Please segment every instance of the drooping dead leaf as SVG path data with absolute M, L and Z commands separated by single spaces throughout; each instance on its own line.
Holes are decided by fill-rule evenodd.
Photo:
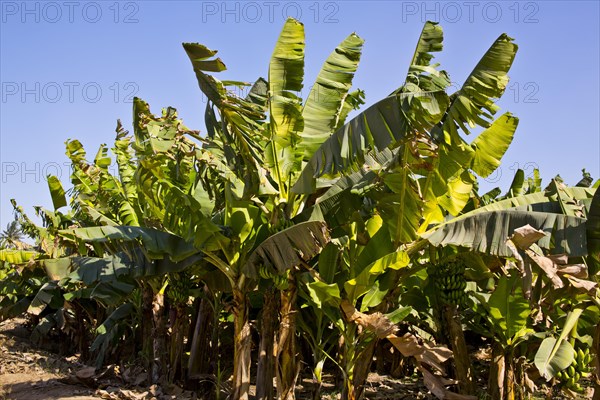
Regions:
M 444 374 L 445 370 L 442 364 L 454 355 L 451 350 L 442 346 L 434 346 L 426 342 L 420 344 L 417 338 L 409 333 L 408 333 L 401 337 L 393 335 L 388 336 L 387 338 L 400 352 L 405 357 L 414 357 L 417 362 L 421 364 L 426 364 Z
M 554 288 L 560 288 L 564 287 L 564 283 L 557 274 L 558 269 L 557 265 L 553 259 L 545 256 L 541 256 L 537 254 L 531 250 L 527 249 L 525 251 L 529 258 L 535 262 L 545 273 L 551 280 Z
M 525 298 L 529 299 L 531 295 L 532 283 L 532 276 L 531 265 L 522 258 L 521 252 L 511 238 L 506 241 L 506 245 L 511 251 L 516 261 L 516 268 L 521 272 L 523 291 Z
M 405 357 L 413 357 L 420 354 L 424 351 L 422 347 L 415 336 L 408 333 L 401 337 L 394 336 L 388 336 L 388 340 L 392 343 L 395 348 L 399 350 L 401 354 Z
M 595 294 L 598 284 L 594 282 L 587 280 L 581 279 L 566 275 L 568 276 L 566 276 L 570 283 L 576 288 L 588 293 L 588 294 L 593 295 Z
M 405 357 L 414 357 L 418 367 L 423 373 L 424 380 L 425 384 L 434 395 L 440 399 L 461 400 L 475 400 L 477 397 L 460 395 L 447 390 L 445 386 L 458 383 L 456 381 L 447 379 L 443 376 L 435 375 L 428 370 L 429 367 L 444 375 L 445 369 L 442 364 L 454 355 L 452 351 L 446 347 L 433 345 L 427 342 L 421 343 L 415 335 L 407 333 L 401 337 L 394 335 L 397 329 L 395 325 L 384 315 L 380 313 L 366 314 L 357 311 L 353 305 L 346 300 L 342 300 L 341 304 L 341 308 L 347 320 L 356 323 L 361 327 L 377 334 L 378 338 L 387 338 L 398 351 Z
M 515 229 L 513 234 L 510 239 L 518 248 L 523 250 L 527 249 L 534 243 L 546 235 L 545 231 L 535 229 L 531 225 L 527 224 L 525 226 Z
M 554 255 L 548 255 L 547 257 L 554 261 L 557 265 L 566 265 L 568 262 L 568 255 L 566 254 L 556 254 Z
M 386 316 L 378 312 L 371 314 L 367 314 L 357 311 L 354 306 L 344 299 L 341 304 L 342 310 L 349 321 L 354 322 L 366 329 L 376 334 L 378 338 L 383 339 L 396 332 L 397 328 Z
M 529 393 L 535 393 L 535 392 L 537 389 L 537 387 L 534 382 L 530 377 L 528 373 L 524 373 L 526 374 L 523 374 L 525 387 L 526 387 Z
M 452 351 L 446 347 L 440 346 L 432 346 L 426 343 L 422 344 L 423 352 L 415 356 L 416 360 L 422 363 L 427 364 L 439 371 L 439 372 L 444 373 L 445 369 L 442 364 L 452 357 L 453 355 Z
M 516 261 L 515 264 L 516 268 L 520 271 L 521 275 L 524 275 L 525 272 L 524 261 L 517 247 L 511 239 L 508 239 L 506 242 L 507 247 L 511 250 Z
M 445 388 L 444 383 L 440 377 L 428 371 L 426 368 L 420 367 L 420 369 L 423 375 L 423 380 L 425 385 L 431 392 L 434 395 L 441 400 L 475 400 L 478 398 L 475 396 L 467 395 L 463 395 L 456 393 L 450 391 Z
M 577 278 L 584 279 L 588 278 L 588 271 L 587 267 L 583 264 L 574 264 L 570 265 L 558 266 L 558 274 L 564 275 L 567 274 L 573 276 Z

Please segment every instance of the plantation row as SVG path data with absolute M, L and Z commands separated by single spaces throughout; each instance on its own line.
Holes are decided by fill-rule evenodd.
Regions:
M 233 94 L 248 83 L 218 80 L 213 74 L 226 69 L 216 52 L 200 44 L 184 43 L 202 92 L 209 100 L 205 113 L 206 134 L 185 127 L 172 107 L 155 116 L 143 100 L 134 99 L 132 136 L 118 122 L 112 152 L 103 144 L 90 162 L 80 141 L 70 139 L 65 145 L 72 164 L 71 189 L 66 193 L 57 177 L 47 178 L 54 209 L 35 208 L 43 226 L 36 225 L 14 201 L 17 223 L 5 231 L 0 286 L 0 320 L 27 313 L 34 322 L 33 339 L 43 342 L 60 336 L 61 351 L 79 353 L 84 361 L 97 365 L 142 362 L 147 372 L 146 384 L 179 384 L 196 389 L 203 398 L 249 399 L 252 382 L 255 399 L 294 399 L 301 376 L 313 378 L 313 397 L 319 400 L 325 373 L 333 375 L 342 399 L 362 399 L 370 370 L 397 376 L 418 374 L 427 388 L 440 399 L 469 399 L 486 393 L 492 399 L 523 398 L 541 388 L 552 386 L 571 396 L 598 382 L 600 234 L 600 194 L 588 173 L 576 186 L 567 186 L 558 176 L 543 187 L 537 170 L 531 179 L 518 170 L 509 189 L 479 193 L 478 178 L 492 175 L 512 141 L 519 119 L 508 112 L 498 116 L 497 100 L 508 86 L 508 73 L 518 48 L 504 33 L 488 49 L 460 89 L 449 95 L 450 76 L 431 60 L 442 49 L 443 31 L 437 23 L 425 23 L 403 85 L 347 122 L 349 114 L 364 104 L 364 91 L 352 88 L 364 41 L 352 33 L 328 56 L 306 100 L 298 97 L 304 81 L 304 25 L 290 18 L 285 24 L 269 63 L 267 79 L 257 79 L 244 99 Z M 472 345 L 491 348 L 489 372 L 474 369 L 464 335 Z M 36 243 L 32 247 L 18 240 L 17 226 Z M 468 143 L 464 136 L 473 130 L 479 134 Z

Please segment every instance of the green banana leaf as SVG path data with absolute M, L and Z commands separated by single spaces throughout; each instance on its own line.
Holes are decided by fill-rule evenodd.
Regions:
M 490 127 L 485 130 L 471 143 L 471 147 L 475 150 L 471 166 L 472 170 L 480 176 L 487 177 L 499 167 L 501 160 L 512 141 L 518 124 L 518 118 L 514 117 L 511 113 L 506 113 L 493 122 Z
M 597 190 L 593 198 L 591 206 L 588 213 L 588 217 L 586 229 L 586 234 L 589 256 L 590 254 L 590 262 L 588 264 L 590 274 L 593 275 L 597 274 L 600 270 L 600 190 Z
M 292 192 L 306 194 L 314 192 L 316 185 L 315 178 L 328 174 L 333 174 L 346 171 L 355 164 L 364 162 L 366 152 L 373 150 L 381 151 L 405 139 L 414 130 L 420 131 L 427 130 L 441 119 L 448 103 L 448 98 L 444 91 L 432 92 L 398 93 L 388 97 L 376 103 L 354 118 L 348 123 L 339 129 L 323 143 L 310 159 L 292 188 Z
M 548 381 L 554 377 L 556 373 L 570 366 L 574 359 L 575 351 L 570 343 L 566 339 L 572 330 L 583 311 L 581 308 L 576 308 L 568 314 L 563 328 L 561 334 L 558 339 L 551 337 L 544 339 L 537 351 L 534 359 L 534 363 L 544 378 Z
M 445 71 L 439 71 L 435 68 L 440 64 L 429 65 L 434 57 L 433 53 L 443 50 L 443 32 L 442 28 L 437 22 L 426 21 L 423 28 L 410 64 L 406 80 L 405 87 L 411 87 L 412 84 L 422 90 L 429 91 L 445 90 L 450 84 L 450 79 Z M 400 87 L 395 93 L 403 91 Z
M 311 89 L 302 111 L 304 122 L 304 129 L 299 135 L 298 149 L 303 155 L 304 160 L 308 160 L 325 140 L 331 135 L 338 123 L 344 104 L 345 100 L 352 85 L 352 81 L 360 60 L 364 40 L 353 33 L 346 38 L 327 58 L 318 75 L 315 83 Z
M 36 251 L 28 250 L 0 249 L 0 261 L 7 262 L 13 264 L 26 264 L 38 257 L 41 254 Z
M 132 303 L 125 303 L 116 308 L 96 330 L 97 336 L 89 349 L 94 352 L 98 352 L 95 364 L 97 368 L 101 367 L 107 352 L 115 339 L 117 338 L 117 333 L 120 323 L 135 312 L 135 308 Z
M 272 139 L 282 148 L 288 147 L 294 143 L 297 135 L 303 128 L 303 121 L 301 111 L 301 99 L 292 92 L 300 92 L 303 86 L 304 70 L 304 49 L 305 45 L 304 24 L 292 18 L 288 18 L 277 41 L 269 66 L 268 81 Z
M 498 333 L 503 339 L 503 344 L 508 346 L 512 344 L 527 332 L 527 323 L 530 312 L 529 302 L 523 295 L 522 288 L 518 277 L 510 278 L 506 276 L 502 276 L 498 282 L 494 291 L 489 298 L 487 304 L 492 322 L 498 329 Z
M 57 282 L 51 281 L 44 284 L 39 290 L 31 302 L 27 311 L 29 313 L 35 315 L 40 315 L 49 304 L 52 308 L 56 309 L 62 306 L 63 302 L 59 287 Z
M 538 241 L 539 246 L 556 254 L 565 253 L 573 257 L 585 256 L 587 252 L 587 246 L 585 233 L 586 227 L 586 222 L 585 218 L 580 218 L 551 213 L 508 210 L 495 210 L 497 211 L 474 212 L 448 221 L 420 235 L 434 246 L 440 246 L 453 245 L 466 247 L 479 252 L 505 257 L 512 257 L 512 252 L 506 245 L 506 239 L 513 234 L 514 230 L 528 224 L 537 229 L 545 232 L 546 236 Z
M 431 61 L 435 57 L 430 53 L 442 51 L 443 47 L 443 31 L 441 26 L 437 22 L 426 21 L 423 28 L 418 41 L 417 46 L 409 66 L 429 66 Z
M 140 241 L 151 259 L 162 259 L 167 255 L 174 261 L 180 261 L 199 252 L 193 245 L 179 237 L 170 233 L 150 228 L 123 226 L 102 226 L 96 227 L 69 229 L 59 231 L 59 234 L 67 239 L 95 243 L 108 243 L 112 241 L 122 241 L 127 242 Z
M 59 179 L 56 176 L 50 175 L 47 178 L 48 185 L 50 192 L 55 211 L 56 210 L 67 205 L 67 202 L 65 196 L 65 192 Z
M 252 278 L 258 278 L 258 268 L 261 264 L 268 268 L 274 273 L 279 275 L 296 266 L 300 265 L 316 256 L 329 243 L 330 239 L 325 223 L 318 221 L 308 221 L 293 226 L 277 233 L 264 240 L 250 255 L 242 270 L 244 274 Z
M 491 46 L 470 74 L 459 91 L 451 95 L 451 104 L 446 116 L 438 127 L 443 132 L 446 143 L 463 142 L 458 135 L 458 127 L 466 134 L 470 133 L 468 126 L 473 127 L 477 125 L 486 128 L 490 126 L 492 116 L 499 109 L 495 102 L 504 92 L 509 80 L 507 74 L 513 63 L 518 47 L 508 35 L 502 34 Z
M 6 296 L 0 303 L 0 322 L 8 319 L 15 318 L 25 313 L 29 308 L 32 300 L 28 297 L 23 297 L 19 299 L 15 302 L 13 302 Z

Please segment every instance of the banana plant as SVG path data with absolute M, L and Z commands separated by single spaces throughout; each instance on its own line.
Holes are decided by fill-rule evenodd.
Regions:
M 581 187 L 567 187 L 555 178 L 544 191 L 535 191 L 515 197 L 509 196 L 481 207 L 476 208 L 431 229 L 422 235 L 433 246 L 462 246 L 478 252 L 515 260 L 518 271 L 511 279 L 512 284 L 507 286 L 508 278 L 502 277 L 494 293 L 500 293 L 495 297 L 509 306 L 521 305 L 522 314 L 517 310 L 508 314 L 509 308 L 495 307 L 498 321 L 505 321 L 499 325 L 494 323 L 493 310 L 488 310 L 489 317 L 488 325 L 497 327 L 491 331 L 496 333 L 496 347 L 490 383 L 492 394 L 495 398 L 511 398 L 515 395 L 513 379 L 514 365 L 507 365 L 507 376 L 497 375 L 498 371 L 505 371 L 501 365 L 504 359 L 513 360 L 512 353 L 515 349 L 514 344 L 532 336 L 534 327 L 527 320 L 531 310 L 535 310 L 543 298 L 573 297 L 572 289 L 585 293 L 594 292 L 595 283 L 581 279 L 588 274 L 586 265 L 568 266 L 568 259 L 582 260 L 587 254 L 588 250 L 585 242 L 587 222 L 585 217 L 590 209 L 590 199 L 596 189 Z M 485 308 L 492 303 L 490 299 L 478 299 L 477 304 Z M 545 257 L 542 248 L 556 255 Z M 519 228 L 526 223 L 536 228 Z M 521 328 L 508 329 L 510 323 Z M 540 269 L 532 272 L 532 266 L 536 266 Z M 508 292 L 504 290 L 509 286 L 513 289 Z M 545 318 L 539 313 L 536 318 Z M 570 293 L 561 295 L 562 290 Z M 513 238 L 506 242 L 507 237 Z M 513 183 L 512 188 L 518 186 Z
M 291 18 L 284 25 L 270 61 L 267 80 L 258 79 L 246 99 L 239 98 L 227 92 L 226 87 L 237 82 L 222 82 L 205 73 L 222 71 L 226 66 L 218 59 L 210 59 L 217 53 L 199 44 L 185 43 L 184 47 L 191 60 L 201 89 L 208 97 L 206 117 L 208 135 L 204 148 L 223 158 L 222 167 L 232 181 L 225 183 L 226 194 L 222 207 L 223 225 L 229 224 L 233 213 L 253 215 L 253 228 L 261 235 L 243 233 L 243 238 L 234 242 L 229 250 L 222 253 L 228 261 L 236 305 L 241 309 L 236 320 L 236 340 L 240 341 L 245 321 L 246 294 L 255 284 L 245 284 L 247 278 L 241 268 L 246 266 L 251 277 L 256 275 L 246 260 L 254 246 L 258 251 L 264 240 L 292 228 L 292 220 L 303 208 L 308 196 L 299 196 L 291 190 L 301 170 L 303 164 L 331 134 L 354 106 L 360 102 L 360 95 L 349 92 L 360 57 L 363 40 L 354 34 L 349 35 L 326 60 L 305 102 L 294 93 L 302 90 L 304 74 L 304 26 Z M 296 290 L 294 271 L 289 274 L 289 284 L 281 293 L 282 330 L 278 332 L 279 341 L 277 355 L 278 390 L 281 398 L 294 398 L 294 381 L 297 375 L 294 346 L 295 336 L 295 302 Z M 248 354 L 237 359 L 234 375 L 234 397 L 246 398 L 249 385 L 249 362 L 248 343 L 246 339 L 244 346 L 238 346 L 236 353 Z M 276 276 L 288 273 L 294 263 L 277 261 L 283 268 L 271 272 Z M 208 257 L 219 269 L 224 267 L 218 257 Z M 242 234 L 234 229 L 234 235 Z

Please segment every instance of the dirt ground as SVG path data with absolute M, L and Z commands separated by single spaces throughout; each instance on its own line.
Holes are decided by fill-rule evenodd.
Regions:
M 14 319 L 0 323 L 0 400 L 89 400 L 96 399 L 141 400 L 194 399 L 198 397 L 192 392 L 171 387 L 167 393 L 156 387 L 144 388 L 136 384 L 136 375 L 126 379 L 127 371 L 119 371 L 118 368 L 110 367 L 103 372 L 77 362 L 77 357 L 62 357 L 54 353 L 42 350 L 33 345 L 29 339 L 30 333 L 26 327 L 26 319 Z M 368 399 L 434 399 L 419 382 L 403 382 L 371 373 L 365 392 Z M 311 380 L 305 378 L 298 386 L 298 399 L 311 399 Z M 323 384 L 322 399 L 338 399 L 340 394 L 334 392 L 333 382 Z M 256 389 L 252 386 L 251 393 Z
M 29 339 L 30 335 L 24 319 L 15 319 L 0 323 L 0 400 L 86 400 L 99 399 L 122 400 L 198 400 L 196 393 L 176 387 L 165 389 L 156 386 L 146 387 L 140 386 L 146 376 L 138 366 L 123 370 L 112 365 L 98 372 L 92 367 L 77 362 L 77 357 L 62 357 L 54 353 L 42 350 L 33 345 Z M 406 379 L 398 380 L 371 372 L 365 390 L 365 398 L 372 400 L 395 399 L 418 399 L 429 400 L 434 398 L 423 385 L 420 379 Z M 299 400 L 312 399 L 312 379 L 304 379 L 300 381 L 297 388 L 297 396 Z M 333 377 L 327 377 L 323 386 L 321 398 L 327 400 L 339 399 L 339 394 L 334 390 Z M 579 399 L 591 399 L 590 390 Z M 227 398 L 226 389 L 221 398 Z M 548 396 L 541 395 L 533 398 L 543 398 Z M 251 394 L 256 387 L 251 386 Z M 555 394 L 554 399 L 561 398 Z
M 77 363 L 61 360 L 53 354 L 33 349 L 28 339 L 29 333 L 23 326 L 25 320 L 11 320 L 0 323 L 0 399 L 31 400 L 53 399 L 70 400 L 88 400 L 102 398 L 93 394 L 96 391 L 81 384 L 68 383 L 68 376 L 72 372 L 83 367 Z

